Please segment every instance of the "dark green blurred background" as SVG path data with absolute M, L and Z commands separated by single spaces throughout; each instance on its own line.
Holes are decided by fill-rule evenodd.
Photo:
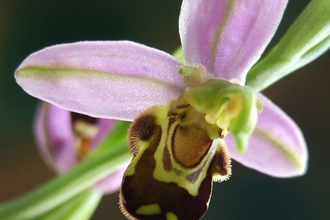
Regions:
M 11 1 L 0 0 L 0 122 L 0 202 L 19 196 L 40 185 L 54 176 L 42 162 L 35 148 L 31 128 L 37 100 L 24 93 L 20 87 L 16 85 L 13 75 L 15 69 L 30 53 L 51 45 L 86 40 L 109 40 L 128 39 L 171 52 L 179 45 L 178 27 L 177 23 L 181 1 L 175 0 L 158 1 L 152 0 L 110 0 L 106 1 L 68 0 L 49 1 L 45 0 L 19 0 Z M 203 219 L 330 219 L 330 167 L 328 162 L 330 158 L 330 106 L 329 102 L 330 74 L 330 53 L 328 52 L 315 62 L 289 76 L 267 89 L 264 93 L 285 110 L 301 127 L 309 147 L 310 157 L 308 173 L 304 176 L 292 179 L 276 179 L 246 168 L 233 161 L 233 174 L 229 181 L 215 185 L 209 211 Z M 93 219 L 123 219 L 117 207 L 117 194 L 104 197 Z M 307 4 L 307 0 L 291 0 L 280 28 L 273 42 L 278 39 Z

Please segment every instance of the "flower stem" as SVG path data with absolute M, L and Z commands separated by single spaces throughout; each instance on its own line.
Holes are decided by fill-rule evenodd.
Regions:
M 311 62 L 323 54 L 330 46 L 330 21 L 329 17 L 330 11 L 330 4 L 329 0 L 312 0 L 306 8 L 297 19 L 282 38 L 278 44 L 259 62 L 251 69 L 247 76 L 246 85 L 252 87 L 257 91 L 261 91 L 280 79 L 289 74 L 293 71 Z

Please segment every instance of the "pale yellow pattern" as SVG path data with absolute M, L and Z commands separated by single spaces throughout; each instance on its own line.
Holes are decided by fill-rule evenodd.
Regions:
M 141 206 L 137 209 L 136 213 L 142 215 L 154 215 L 159 214 L 161 213 L 161 209 L 159 205 L 157 204 L 153 204 L 149 205 L 145 205 Z
M 169 212 L 167 213 L 166 214 L 166 219 L 169 220 L 178 220 L 178 218 L 173 212 Z
M 213 142 L 207 154 L 197 166 L 193 168 L 185 168 L 176 162 L 173 156 L 171 149 L 168 149 L 170 154 L 170 159 L 173 167 L 172 171 L 164 171 L 166 170 L 162 161 L 164 149 L 166 146 L 166 140 L 167 142 L 167 146 L 171 146 L 171 142 L 173 133 L 176 126 L 179 122 L 177 121 L 173 123 L 168 133 L 166 132 L 162 132 L 162 135 L 160 143 L 154 155 L 156 162 L 156 167 L 154 171 L 153 175 L 155 179 L 164 182 L 173 182 L 177 184 L 182 188 L 186 189 L 192 196 L 198 196 L 198 191 L 202 182 L 205 178 L 207 174 L 207 171 L 214 155 L 215 155 L 217 144 L 217 140 Z M 160 124 L 162 127 L 162 131 L 168 131 L 168 118 L 166 114 L 159 114 L 159 117 L 157 117 L 157 124 Z M 198 171 L 200 168 L 202 171 L 195 182 L 191 183 L 188 179 L 188 176 Z M 168 134 L 169 138 L 166 138 Z

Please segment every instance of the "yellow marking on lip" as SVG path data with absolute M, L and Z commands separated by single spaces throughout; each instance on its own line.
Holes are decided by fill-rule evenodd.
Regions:
M 178 186 L 187 190 L 190 195 L 194 196 L 198 195 L 199 188 L 202 182 L 207 176 L 207 169 L 212 161 L 211 159 L 216 151 L 216 141 L 212 143 L 212 144 L 204 157 L 196 167 L 190 168 L 185 168 L 181 165 L 176 162 L 173 157 L 171 159 L 173 167 L 173 170 L 169 172 L 164 172 L 164 164 L 160 161 L 156 160 L 156 165 L 155 170 L 153 174 L 154 179 L 158 180 L 158 181 L 171 183 L 172 182 L 178 184 Z M 191 183 L 187 178 L 190 174 L 194 173 L 200 169 L 204 169 L 198 176 L 198 177 L 194 183 Z M 162 145 L 155 151 L 155 158 L 161 158 L 163 152 Z M 177 175 L 174 170 L 180 171 L 181 175 Z
M 173 212 L 167 212 L 166 215 L 166 219 L 169 220 L 178 220 L 177 214 L 176 216 Z
M 159 205 L 157 204 L 153 204 L 149 205 L 144 205 L 139 207 L 136 211 L 137 214 L 144 215 L 152 215 L 159 214 L 161 213 L 161 209 Z

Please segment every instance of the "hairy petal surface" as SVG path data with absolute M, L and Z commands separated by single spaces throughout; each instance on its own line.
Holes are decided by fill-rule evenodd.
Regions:
M 179 28 L 184 54 L 188 63 L 197 64 L 203 64 L 211 72 L 220 78 L 228 80 L 235 79 L 244 85 L 247 72 L 260 57 L 265 48 L 273 36 L 281 19 L 288 0 L 235 0 L 231 1 L 219 0 L 184 0 L 182 6 L 179 22 Z
M 45 102 L 42 102 L 39 107 L 37 113 L 34 128 L 35 137 L 38 149 L 43 158 L 45 162 L 50 168 L 56 172 L 63 173 L 71 168 L 76 165 L 77 159 L 75 150 L 73 146 L 74 144 L 70 112 Z
M 299 128 L 292 119 L 287 116 L 283 111 L 269 100 L 261 95 L 258 96 L 264 102 L 264 110 L 259 116 L 255 131 L 250 137 L 247 151 L 243 154 L 238 153 L 235 149 L 235 143 L 232 136 L 228 135 L 225 139 L 230 151 L 232 158 L 246 166 L 274 177 L 292 177 L 301 175 L 306 172 L 308 159 L 308 154 L 306 144 L 302 134 Z
M 16 81 L 25 91 L 31 95 L 69 110 L 100 118 L 107 118 L 125 120 L 132 120 L 140 112 L 150 106 L 163 104 L 179 96 L 185 86 L 178 72 L 181 62 L 164 52 L 139 44 L 127 41 L 118 41 L 114 42 L 82 42 L 60 45 L 47 48 L 31 55 L 21 64 L 16 72 Z

